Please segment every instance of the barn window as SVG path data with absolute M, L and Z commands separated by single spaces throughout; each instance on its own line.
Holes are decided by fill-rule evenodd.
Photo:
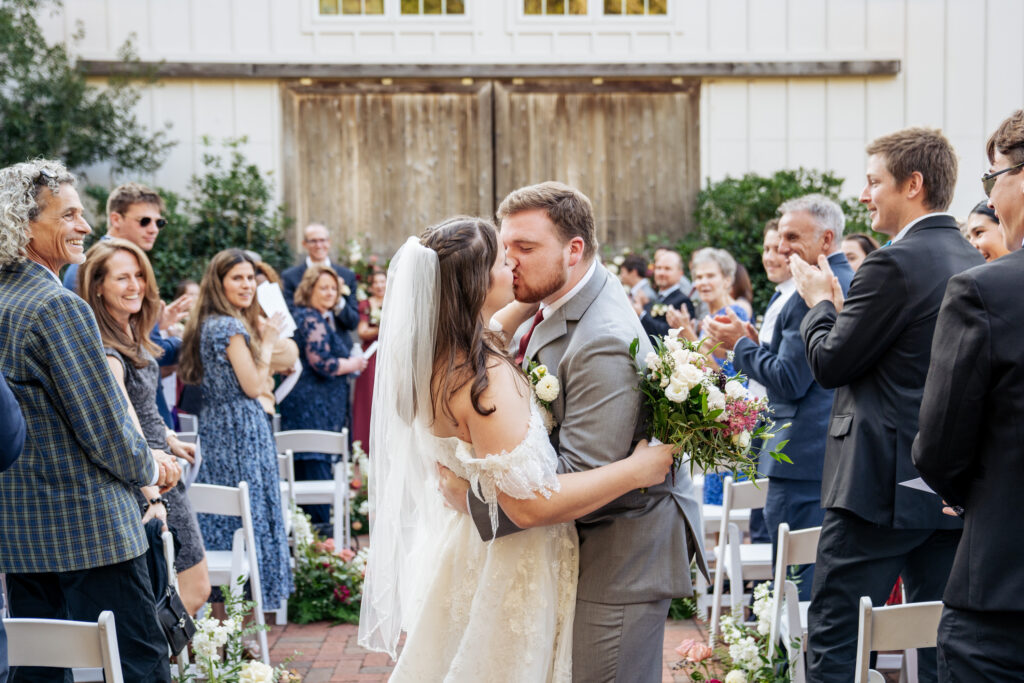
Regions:
M 384 0 L 319 0 L 319 15 L 384 15 Z
M 529 15 L 585 15 L 587 12 L 587 0 L 524 0 L 524 14 Z
M 461 15 L 465 14 L 465 4 L 464 0 L 401 0 L 401 14 L 406 15 Z
M 640 15 L 644 16 L 657 15 L 667 15 L 667 0 L 604 0 L 604 15 Z

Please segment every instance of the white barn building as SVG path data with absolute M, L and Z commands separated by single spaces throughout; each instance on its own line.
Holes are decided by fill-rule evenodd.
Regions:
M 503 193 L 518 185 L 552 177 L 578 185 L 594 198 L 604 240 L 628 242 L 642 232 L 677 233 L 689 225 L 696 192 L 706 179 L 801 166 L 835 172 L 847 179 L 845 194 L 856 195 L 862 186 L 865 144 L 874 137 L 912 124 L 941 127 L 962 157 L 954 212 L 962 216 L 983 196 L 978 178 L 985 168 L 984 142 L 997 123 L 1024 102 L 1024 1 L 1014 0 L 66 0 L 63 10 L 40 17 L 48 39 L 67 41 L 98 79 L 113 66 L 119 46 L 132 34 L 144 62 L 160 62 L 161 83 L 147 90 L 138 108 L 143 122 L 156 129 L 168 122 L 177 145 L 151 182 L 180 191 L 201 168 L 202 138 L 248 137 L 247 157 L 274 173 L 279 194 L 299 224 L 319 219 L 344 238 L 370 232 L 389 244 L 451 212 L 490 214 Z M 92 182 L 114 181 L 100 168 L 89 170 Z M 85 39 L 71 41 L 80 26 Z

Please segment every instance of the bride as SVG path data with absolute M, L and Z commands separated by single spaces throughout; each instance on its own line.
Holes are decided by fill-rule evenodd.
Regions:
M 532 312 L 513 305 L 513 277 L 493 224 L 481 218 L 455 217 L 404 243 L 392 262 L 383 308 L 370 448 L 372 468 L 370 479 L 371 538 L 359 629 L 359 644 L 395 656 L 401 630 L 409 633 L 391 681 L 570 681 L 579 541 L 572 521 L 634 489 L 663 483 L 672 461 L 670 447 L 639 444 L 630 457 L 591 471 L 556 474 L 557 458 L 527 378 L 501 349 L 506 345 L 486 324 L 496 316 L 508 336 Z M 496 524 L 498 506 L 524 531 L 483 543 L 471 518 L 444 507 L 437 486 L 439 464 L 472 483 L 472 492 L 490 505 L 492 525 Z

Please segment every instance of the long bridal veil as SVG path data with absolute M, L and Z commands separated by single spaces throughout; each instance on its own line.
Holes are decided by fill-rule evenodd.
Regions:
M 422 580 L 429 576 L 433 546 L 444 513 L 442 497 L 438 492 L 433 442 L 429 427 L 433 415 L 430 392 L 438 303 L 438 261 L 436 252 L 420 244 L 419 238 L 409 237 L 391 262 L 382 310 L 374 388 L 370 444 L 371 473 L 369 479 L 370 550 L 363 591 L 358 640 L 359 645 L 394 656 L 401 631 L 413 622 L 423 601 Z

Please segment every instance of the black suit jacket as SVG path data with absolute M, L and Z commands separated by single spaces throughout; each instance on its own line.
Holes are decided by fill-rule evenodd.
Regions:
M 695 315 L 693 303 L 680 287 L 674 290 L 661 300 L 649 301 L 644 308 L 645 313 L 640 319 L 641 324 L 652 340 L 657 336 L 665 336 L 670 328 L 664 315 L 655 316 L 651 314 L 651 309 L 657 304 L 674 307 L 678 310 L 685 306 L 692 319 Z
M 1024 298 L 1024 251 L 1017 251 L 984 266 L 974 268 L 951 279 L 938 318 L 920 416 L 920 430 L 913 448 L 913 461 L 929 485 L 947 501 L 965 507 L 964 530 L 944 596 L 945 603 L 961 609 L 989 611 L 1024 611 L 1024 528 L 1020 521 L 1021 486 L 1024 482 Z
M 949 277 L 983 262 L 983 258 L 960 234 L 956 222 L 950 215 L 930 216 L 915 224 L 900 241 L 869 254 L 855 275 L 842 311 L 839 315 L 830 301 L 817 304 L 804 318 L 801 329 L 812 374 L 821 386 L 836 389 L 830 420 L 822 483 L 822 506 L 847 510 L 872 523 L 886 527 L 908 529 L 945 529 L 961 527 L 960 520 L 942 514 L 938 499 L 932 494 L 897 485 L 919 476 L 911 460 L 911 447 L 915 436 L 937 314 Z
M 356 278 L 354 273 L 347 268 L 331 262 L 331 266 L 349 288 L 349 294 L 345 297 L 345 305 L 339 313 L 334 316 L 339 330 L 355 330 L 359 323 L 358 302 L 356 295 Z M 307 268 L 305 261 L 285 270 L 281 273 L 283 294 L 287 304 L 294 314 L 294 294 Z
M 21 454 L 26 436 L 26 424 L 19 405 L 4 376 L 0 372 L 0 471 L 6 470 Z M 0 596 L 0 605 L 2 605 L 2 596 Z

